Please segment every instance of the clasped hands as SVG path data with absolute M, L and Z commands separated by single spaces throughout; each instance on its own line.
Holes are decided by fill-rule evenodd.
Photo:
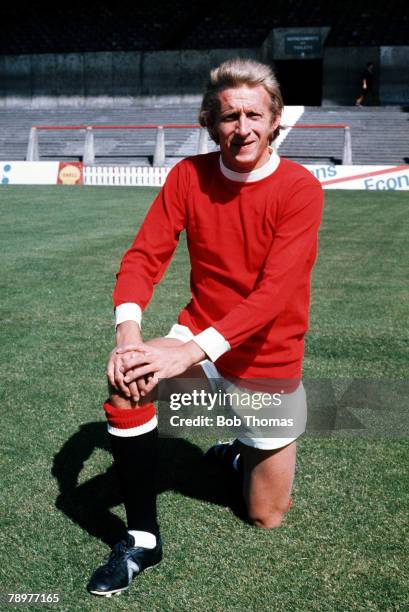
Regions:
M 138 402 L 155 388 L 160 379 L 172 378 L 183 373 L 204 358 L 205 354 L 195 342 L 191 341 L 179 346 L 165 347 L 152 346 L 141 341 L 133 344 L 117 346 L 110 354 L 106 373 L 110 384 L 134 402 Z

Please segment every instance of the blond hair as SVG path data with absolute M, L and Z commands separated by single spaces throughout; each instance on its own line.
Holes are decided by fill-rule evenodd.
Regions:
M 270 99 L 270 107 L 273 119 L 281 114 L 284 106 L 278 82 L 271 68 L 267 65 L 250 59 L 240 58 L 235 58 L 226 61 L 210 72 L 210 78 L 203 98 L 199 115 L 199 122 L 202 127 L 206 127 L 211 138 L 217 143 L 219 139 L 216 128 L 220 110 L 219 92 L 227 88 L 235 88 L 245 85 L 250 87 L 263 86 L 269 95 Z M 271 142 L 279 136 L 280 127 L 277 127 L 271 138 Z

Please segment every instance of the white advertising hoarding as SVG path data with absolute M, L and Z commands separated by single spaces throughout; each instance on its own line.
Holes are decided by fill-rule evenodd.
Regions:
M 318 178 L 325 189 L 343 189 L 366 190 L 409 190 L 409 165 L 391 166 L 367 166 L 321 165 L 306 165 L 305 167 Z
M 409 190 L 409 165 L 391 166 L 351 166 L 326 164 L 328 165 L 304 165 L 317 178 L 325 189 L 384 190 Z M 38 185 L 54 185 L 60 182 L 67 183 L 82 182 L 82 169 L 75 168 L 83 165 L 76 162 L 39 162 L 7 161 L 0 163 L 0 184 L 7 185 L 19 184 Z M 84 185 L 142 186 L 161 186 L 164 182 L 170 167 L 159 168 L 128 166 L 83 166 Z M 62 170 L 74 172 L 75 176 L 63 177 Z
M 42 162 L 10 161 L 0 162 L 0 183 L 4 185 L 26 184 L 31 185 L 53 185 L 57 184 L 58 171 L 59 167 L 59 162 L 50 162 L 46 161 Z

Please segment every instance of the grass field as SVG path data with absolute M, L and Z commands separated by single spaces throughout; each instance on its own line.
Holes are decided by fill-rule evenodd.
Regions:
M 1 192 L 2 295 L 1 390 L 2 422 L 0 592 L 59 593 L 60 603 L 50 607 L 65 610 L 244 610 L 408 610 L 408 438 L 379 436 L 305 436 L 300 440 L 293 506 L 282 528 L 272 531 L 257 530 L 243 523 L 225 504 L 224 484 L 199 463 L 206 441 L 197 439 L 162 439 L 159 511 L 165 548 L 164 563 L 137 579 L 130 590 L 120 597 L 101 601 L 84 591 L 89 575 L 107 553 L 106 541 L 116 537 L 123 515 L 112 474 L 101 403 L 105 396 L 104 366 L 113 341 L 110 295 L 119 261 L 156 191 L 150 188 L 2 187 Z M 328 191 L 320 242 L 320 253 L 313 280 L 311 324 L 307 342 L 304 377 L 314 379 L 406 380 L 409 366 L 408 197 L 405 193 Z M 188 296 L 186 246 L 182 243 L 163 283 L 158 289 L 144 319 L 144 337 L 166 333 Z

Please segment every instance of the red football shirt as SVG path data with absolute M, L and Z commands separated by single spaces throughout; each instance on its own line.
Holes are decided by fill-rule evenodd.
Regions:
M 155 284 L 159 282 L 172 257 L 182 230 L 186 229 L 191 268 L 191 301 L 179 312 L 178 322 L 196 334 L 209 327 L 215 328 L 230 343 L 231 349 L 216 361 L 217 369 L 226 377 L 300 379 L 305 337 L 308 326 L 311 271 L 317 255 L 317 236 L 322 214 L 323 194 L 319 181 L 309 172 L 298 164 L 282 159 L 273 174 L 254 182 L 237 182 L 224 176 L 219 165 L 219 152 L 184 159 L 171 170 L 164 186 L 154 201 L 131 247 L 125 254 L 122 260 L 113 297 L 115 306 L 128 302 L 135 302 L 144 310 L 150 299 Z

